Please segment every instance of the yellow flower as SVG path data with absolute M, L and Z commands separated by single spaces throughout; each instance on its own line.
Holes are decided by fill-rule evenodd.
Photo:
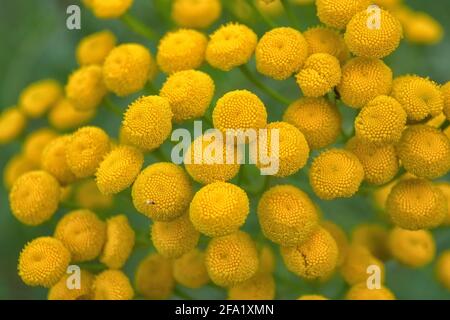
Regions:
M 404 30 L 405 38 L 410 42 L 419 44 L 430 45 L 434 45 L 440 42 L 443 38 L 444 34 L 444 30 L 442 25 L 435 19 L 426 13 L 424 12 L 413 12 L 408 10 L 402 22 Z
M 9 195 L 9 201 L 12 213 L 19 221 L 26 225 L 35 226 L 43 223 L 51 218 L 58 208 L 60 197 L 60 186 L 55 178 L 45 171 L 31 171 L 22 175 L 14 182 Z
M 211 66 L 224 71 L 228 71 L 236 67 L 246 64 L 250 59 L 255 50 L 257 43 L 257 35 L 248 27 L 242 24 L 234 23 L 229 23 L 222 26 L 211 35 L 206 51 L 206 60 Z
M 26 137 L 24 142 L 22 146 L 22 152 L 26 158 L 37 166 L 40 166 L 43 151 L 48 143 L 49 143 L 53 140 L 58 137 L 57 133 L 51 129 L 45 128 L 41 128 L 31 133 Z
M 210 76 L 204 72 L 193 70 L 187 70 L 174 73 L 167 79 L 160 91 L 160 96 L 168 99 L 173 113 L 173 120 L 178 123 L 195 118 L 198 118 L 203 116 L 208 108 L 214 95 L 215 87 L 214 82 Z
M 190 29 L 180 29 L 175 31 L 166 33 L 159 43 L 156 58 L 158 65 L 162 71 L 169 74 L 180 71 L 199 68 L 202 64 L 205 58 L 205 54 L 208 41 L 207 37 L 203 33 Z
M 94 212 L 86 209 L 82 209 L 69 212 L 59 221 L 55 229 L 54 237 L 63 243 L 71 253 L 73 262 L 89 261 L 98 257 L 102 249 L 106 239 L 106 226 L 104 222 L 100 220 Z
M 171 14 L 172 18 L 178 26 L 194 28 L 207 28 L 219 18 L 222 10 L 222 6 L 220 0 L 177 0 L 173 1 Z
M 379 6 L 383 8 L 391 10 L 396 9 L 401 4 L 403 0 L 373 0 L 374 3 Z
M 263 246 L 258 248 L 259 254 L 259 266 L 258 270 L 259 272 L 268 273 L 272 273 L 275 271 L 276 263 L 276 259 L 274 254 L 273 251 L 269 245 L 265 245 Z
M 249 279 L 255 275 L 258 269 L 259 262 L 257 250 L 254 242 L 248 234 L 242 231 L 237 232 L 221 237 L 211 239 L 206 250 L 205 262 L 208 273 L 212 281 L 217 285 L 224 287 L 228 287 L 240 283 Z
M 360 224 L 353 230 L 352 235 L 352 243 L 356 245 L 360 245 L 365 247 L 377 258 L 384 261 L 390 258 L 390 252 L 388 242 L 389 232 L 384 226 L 373 223 L 369 224 Z
M 27 116 L 31 118 L 37 118 L 43 116 L 47 111 L 51 109 L 54 105 L 63 95 L 63 90 L 60 84 L 56 81 L 52 79 L 45 79 L 33 83 L 26 87 L 21 93 L 19 99 L 19 107 L 22 112 Z
M 18 137 L 23 131 L 27 123 L 26 117 L 24 115 L 19 109 L 15 107 L 11 107 L 6 109 L 0 113 L 0 144 L 5 144 L 10 142 Z
M 344 40 L 342 35 L 334 29 L 319 25 L 315 27 L 310 28 L 306 31 L 303 34 L 308 44 L 310 54 L 321 53 L 326 53 L 334 56 L 342 63 L 350 58 L 350 53 Z
M 172 294 L 175 284 L 172 269 L 172 260 L 167 259 L 158 254 L 150 254 L 139 263 L 135 275 L 135 286 L 138 292 L 146 298 L 149 299 L 168 299 Z
M 59 130 L 63 131 L 76 128 L 83 125 L 87 124 L 96 114 L 96 110 L 94 109 L 83 111 L 76 108 L 74 104 L 71 100 L 65 98 L 58 101 L 58 102 L 50 111 L 48 116 L 48 120 L 52 127 Z
M 445 250 L 440 256 L 437 261 L 435 269 L 436 271 L 436 275 L 439 282 L 448 290 L 450 290 L 450 250 Z
M 11 189 L 15 181 L 23 174 L 30 171 L 38 169 L 38 166 L 33 162 L 28 159 L 22 154 L 18 154 L 10 159 L 6 164 L 3 172 L 3 176 L 4 184 L 7 190 Z
M 122 124 L 123 128 L 123 134 L 127 137 L 128 141 L 137 147 L 149 151 L 151 151 L 159 147 L 169 136 L 172 130 L 172 116 L 173 116 L 168 99 L 157 96 L 147 96 L 139 98 L 130 104 L 124 116 Z
M 89 5 L 94 14 L 97 18 L 104 19 L 114 19 L 119 17 L 126 13 L 126 12 L 133 3 L 133 0 L 91 0 Z
M 103 65 L 103 79 L 107 89 L 119 96 L 126 96 L 141 90 L 149 80 L 153 79 L 157 72 L 157 68 L 154 60 L 151 54 L 147 48 L 137 43 L 130 43 L 117 46 L 107 56 Z
M 369 289 L 365 281 L 360 283 L 353 285 L 349 290 L 346 295 L 346 300 L 395 300 L 395 295 L 387 288 L 381 285 L 381 288 Z
M 81 39 L 77 46 L 76 51 L 76 58 L 79 65 L 83 66 L 93 64 L 102 65 L 106 57 L 109 53 L 116 45 L 116 37 L 111 31 L 107 30 L 103 30 L 89 35 Z
M 98 189 L 97 185 L 93 179 L 89 179 L 82 182 L 77 188 L 75 192 L 75 200 L 79 207 L 88 209 L 93 210 L 110 208 L 113 204 L 113 196 L 109 195 L 103 195 Z
M 282 27 L 273 29 L 264 34 L 256 46 L 256 69 L 262 74 L 277 80 L 284 80 L 301 69 L 308 56 L 309 52 L 308 44 L 303 35 L 298 31 L 292 28 L 286 27 Z
M 368 277 L 367 270 L 369 266 L 375 265 L 379 267 L 381 272 L 381 282 L 384 283 L 385 273 L 385 268 L 383 262 L 379 260 L 370 253 L 369 249 L 363 246 L 354 244 L 349 247 L 348 249 L 346 258 L 343 263 L 340 270 L 341 274 L 346 282 L 350 285 L 354 285 L 362 282 L 366 283 Z
M 116 270 L 106 270 L 96 276 L 93 283 L 92 287 L 93 293 L 93 300 L 129 300 L 133 299 L 134 295 L 134 291 L 129 279 L 122 271 Z
M 341 83 L 336 87 L 344 103 L 349 106 L 355 108 L 361 108 L 379 95 L 387 95 L 390 93 L 392 86 L 392 71 L 382 60 L 357 57 L 349 60 L 342 68 L 342 78 Z
M 317 231 L 319 218 L 314 204 L 305 192 L 295 187 L 290 185 L 277 185 L 264 193 L 259 201 L 257 209 L 258 217 L 262 231 L 267 238 L 280 245 L 287 246 L 294 246 L 305 242 Z
M 331 221 L 327 220 L 321 222 L 321 226 L 327 231 L 329 232 L 336 242 L 338 249 L 339 254 L 338 255 L 338 259 L 337 266 L 341 266 L 345 260 L 347 253 L 349 245 L 349 241 L 347 236 L 344 230 L 339 226 Z
M 195 195 L 190 205 L 189 214 L 195 228 L 205 235 L 212 237 L 217 237 L 227 235 L 235 232 L 244 224 L 249 213 L 249 200 L 244 190 L 234 184 L 223 182 L 215 182 L 201 188 Z
M 205 285 L 209 282 L 209 277 L 206 269 L 205 262 L 205 254 L 197 249 L 193 249 L 179 258 L 173 261 L 173 275 L 176 281 L 182 285 L 189 288 L 196 289 L 201 287 Z
M 233 300 L 273 300 L 275 296 L 275 281 L 272 275 L 268 273 L 258 272 L 251 278 L 243 282 L 234 285 L 228 288 L 228 299 Z
M 90 300 L 92 297 L 92 286 L 94 279 L 94 275 L 87 271 L 81 268 L 80 277 L 80 287 L 68 288 L 68 278 L 72 275 L 66 274 L 54 285 L 49 289 L 48 296 L 48 300 Z
M 443 110 L 447 120 L 450 120 L 450 81 L 441 87 L 441 89 L 444 99 L 444 108 Z
M 71 136 L 65 135 L 56 138 L 47 144 L 42 154 L 41 161 L 41 165 L 42 169 L 53 175 L 59 182 L 63 186 L 64 186 L 73 182 L 77 179 L 70 169 L 67 163 L 66 158 L 66 149 Z
M 281 15 L 283 12 L 283 6 L 280 0 L 253 0 L 258 10 L 264 14 L 275 17 Z
M 132 198 L 135 208 L 141 213 L 157 221 L 170 221 L 176 219 L 186 212 L 191 201 L 193 193 L 191 183 L 187 175 L 182 168 L 172 163 L 157 163 L 149 166 L 141 172 L 135 181 L 132 188 Z
M 447 201 L 447 214 L 443 224 L 446 226 L 450 226 L 450 183 L 446 182 L 440 182 L 436 183 L 436 185 L 442 192 L 444 195 Z
M 297 300 L 330 300 L 324 296 L 320 295 L 304 295 L 300 296 Z
M 337 1 L 333 0 L 316 0 L 317 14 L 321 22 L 329 26 L 339 29 L 344 29 L 353 16 L 359 12 L 366 9 L 372 3 L 368 0 L 341 0 Z
M 60 278 L 64 275 L 71 259 L 70 253 L 59 240 L 49 237 L 39 237 L 26 244 L 20 254 L 18 265 L 18 272 L 20 277 L 25 284 L 29 286 L 41 286 L 49 288 L 58 282 Z

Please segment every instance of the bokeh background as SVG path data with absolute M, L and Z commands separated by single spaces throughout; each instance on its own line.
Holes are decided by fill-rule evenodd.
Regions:
M 22 89 L 28 84 L 42 78 L 55 78 L 64 84 L 71 71 L 77 67 L 74 53 L 77 42 L 85 35 L 105 29 L 110 29 L 116 34 L 119 43 L 136 41 L 148 46 L 154 55 L 157 43 L 135 34 L 119 21 L 96 20 L 87 9 L 82 7 L 81 30 L 70 30 L 66 28 L 66 7 L 79 1 L 53 0 L 32 1 L 28 0 L 1 0 L 0 8 L 0 109 L 14 105 Z M 38 236 L 52 234 L 56 221 L 69 209 L 61 208 L 51 222 L 38 227 L 28 227 L 20 224 L 11 214 L 8 203 L 8 193 L 2 183 L 0 189 L 0 299 L 46 299 L 47 289 L 26 287 L 17 275 L 17 259 L 20 251 L 26 242 Z M 400 48 L 386 60 L 396 75 L 412 73 L 430 77 L 440 83 L 450 80 L 450 0 L 406 0 L 411 7 L 429 13 L 443 25 L 446 33 L 444 40 L 438 45 L 424 47 L 403 42 Z M 303 171 L 285 180 L 275 179 L 270 183 L 288 182 L 299 186 L 311 195 L 323 211 L 324 217 L 337 223 L 350 234 L 353 228 L 359 224 L 372 222 L 383 223 L 368 198 L 360 195 L 348 200 L 320 201 L 313 195 L 307 181 L 306 175 Z M 434 263 L 417 270 L 407 268 L 391 260 L 387 264 L 387 285 L 399 299 L 450 299 L 450 294 L 436 282 L 433 272 Z M 306 282 L 289 273 L 283 265 L 277 249 L 275 249 L 278 258 L 276 275 L 277 289 L 277 298 L 291 299 L 307 293 L 319 293 L 332 298 L 341 298 L 346 289 L 344 282 L 337 276 L 325 284 Z M 133 208 L 126 192 L 115 198 L 114 206 L 107 210 L 106 214 L 126 213 L 136 230 L 141 243 L 125 267 L 125 271 L 132 279 L 137 263 L 153 249 L 147 243 L 149 221 Z M 211 74 L 216 83 L 216 99 L 230 90 L 247 88 L 255 92 L 265 101 L 270 120 L 279 120 L 284 108 L 256 88 L 237 70 L 226 73 L 205 66 L 201 68 Z M 130 13 L 143 21 L 160 35 L 173 27 L 168 18 L 170 0 L 136 0 Z M 113 137 L 117 137 L 120 120 L 117 116 L 101 108 L 92 123 L 102 127 Z M 315 6 L 295 7 L 294 12 L 300 22 L 302 31 L 319 23 L 315 13 Z M 300 93 L 293 80 L 278 82 L 260 77 L 265 83 L 291 99 L 297 98 Z M 179 289 L 193 298 L 225 298 L 226 293 L 213 285 L 200 290 Z M 20 151 L 23 138 L 10 144 L 0 146 L 0 172 L 11 157 Z M 439 252 L 450 247 L 450 228 L 433 230 Z M 259 231 L 255 210 L 258 199 L 251 197 L 252 210 L 244 229 L 258 237 Z M 262 181 L 251 167 L 244 167 L 247 188 L 257 189 Z M 260 36 L 268 29 L 256 15 L 248 23 Z M 345 117 L 345 130 L 349 131 L 355 113 L 344 106 L 339 106 Z M 222 23 L 235 19 L 225 9 L 222 18 L 207 30 L 209 34 Z M 47 126 L 45 119 L 31 121 L 24 136 L 37 128 Z M 123 99 L 113 99 L 122 110 L 139 94 Z M 159 89 L 166 76 L 160 73 L 153 86 Z M 288 25 L 289 21 L 284 14 L 275 20 L 281 25 Z M 146 163 L 154 162 L 153 157 L 147 156 Z M 254 60 L 250 66 L 254 70 Z M 444 180 L 450 181 L 448 175 Z

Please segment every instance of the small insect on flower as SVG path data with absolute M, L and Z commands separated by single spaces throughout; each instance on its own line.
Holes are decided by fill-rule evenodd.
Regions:
M 38 118 L 42 116 L 53 107 L 56 102 L 63 96 L 63 90 L 60 84 L 56 81 L 52 79 L 45 79 L 33 83 L 26 87 L 20 94 L 19 100 L 18 104 L 20 109 L 27 117 L 34 118 Z
M 170 297 L 175 286 L 175 281 L 173 275 L 172 268 L 173 264 L 172 260 L 167 259 L 158 254 L 150 254 L 140 262 L 135 273 L 135 286 L 138 293 L 149 299 L 166 299 Z
M 116 270 L 106 270 L 96 276 L 93 283 L 92 287 L 93 295 L 93 300 L 129 300 L 133 299 L 134 295 L 134 291 L 129 279 L 122 271 Z
M 27 122 L 25 115 L 16 107 L 11 107 L 4 110 L 0 113 L 0 145 L 3 144 L 9 143 L 18 137 L 22 133 L 26 126 Z
M 176 0 L 172 2 L 171 17 L 177 25 L 181 27 L 196 28 L 207 28 L 220 17 L 222 10 L 221 0 Z
M 76 51 L 76 57 L 77 61 L 80 66 L 95 64 L 102 65 L 106 57 L 109 53 L 115 46 L 117 41 L 115 35 L 111 31 L 107 30 L 103 30 L 89 35 L 81 39 L 77 46 Z
M 359 12 L 366 9 L 370 4 L 370 0 L 338 0 L 340 1 L 332 0 L 316 0 L 317 11 L 317 15 L 321 22 L 331 27 L 339 29 L 344 29 L 353 16 Z
M 49 289 L 48 296 L 48 300 L 90 300 L 93 294 L 92 290 L 92 286 L 95 276 L 89 272 L 81 268 L 80 277 L 80 285 L 78 289 L 77 287 L 71 288 L 68 287 L 68 281 L 71 276 L 70 274 L 64 274 L 60 280 L 54 285 Z
M 396 300 L 395 296 L 389 289 L 382 285 L 380 288 L 371 289 L 373 288 L 368 288 L 365 281 L 360 283 L 353 285 L 347 293 L 345 298 L 348 300 Z
M 275 296 L 275 281 L 273 276 L 268 273 L 258 272 L 251 278 L 245 281 L 232 286 L 228 288 L 228 299 L 233 300 L 273 300 Z
M 195 248 L 174 261 L 173 264 L 173 275 L 176 281 L 182 285 L 189 288 L 196 289 L 201 287 L 207 284 L 210 280 L 206 269 L 205 260 L 205 254 L 198 249 Z
M 93 12 L 96 17 L 102 19 L 113 19 L 118 18 L 127 12 L 127 11 L 131 6 L 133 4 L 133 0 L 91 0 L 89 2 L 89 6 Z

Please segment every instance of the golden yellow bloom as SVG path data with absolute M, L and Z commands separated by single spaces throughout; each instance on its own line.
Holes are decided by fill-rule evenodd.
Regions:
M 152 79 L 156 75 L 157 69 L 156 64 L 149 50 L 145 47 L 136 43 L 130 43 L 117 46 L 107 56 L 103 65 L 103 79 L 107 89 L 119 96 L 126 96 L 141 90 L 147 82 Z
M 388 259 L 390 256 L 388 241 L 389 233 L 387 229 L 383 226 L 378 224 L 370 223 L 372 224 L 360 224 L 353 230 L 352 235 L 352 243 L 358 245 L 364 246 L 377 258 L 383 261 Z
M 448 290 L 450 290 L 450 250 L 445 250 L 440 256 L 437 261 L 435 269 L 436 271 L 436 275 L 439 282 Z
M 309 51 L 308 44 L 303 35 L 298 31 L 292 28 L 286 27 L 282 27 L 273 29 L 264 34 L 256 46 L 256 69 L 262 74 L 277 80 L 284 80 L 300 70 L 308 57 Z
M 69 212 L 59 221 L 55 229 L 54 237 L 63 243 L 71 253 L 73 262 L 89 261 L 95 259 L 100 254 L 106 239 L 106 226 L 104 222 L 100 220 L 94 212 L 86 209 L 82 209 Z
M 173 120 L 176 122 L 181 122 L 195 118 L 202 117 L 209 106 L 214 95 L 215 87 L 214 82 L 210 76 L 204 72 L 193 70 L 187 70 L 174 73 L 167 79 L 160 91 L 160 96 L 168 99 L 173 113 Z
M 159 147 L 169 136 L 172 130 L 172 116 L 173 116 L 168 99 L 157 96 L 144 96 L 139 98 L 130 104 L 126 112 L 122 123 L 123 129 L 123 134 L 127 137 L 128 141 L 137 147 L 149 151 L 151 151 Z
M 105 156 L 110 150 L 110 141 L 108 135 L 101 128 L 92 126 L 87 126 L 79 129 L 71 135 L 71 138 L 66 149 L 66 157 L 70 170 L 79 178 L 88 177 L 94 175 L 98 167 Z
M 156 58 L 158 65 L 162 71 L 169 74 L 180 71 L 199 68 L 202 64 L 205 58 L 205 54 L 208 41 L 207 37 L 203 33 L 190 29 L 180 29 L 175 31 L 166 33 L 159 43 Z
M 330 300 L 324 296 L 320 295 L 304 295 L 300 296 L 297 300 Z
M 134 182 L 132 189 L 132 198 L 135 208 L 141 213 L 157 221 L 170 221 L 176 219 L 186 212 L 191 201 L 193 193 L 191 183 L 188 176 L 182 168 L 172 163 L 156 163 L 149 166 L 141 172 Z
M 205 235 L 212 237 L 217 237 L 227 235 L 235 232 L 244 224 L 249 213 L 249 200 L 244 190 L 234 184 L 223 182 L 215 182 L 201 188 L 195 195 L 190 205 L 189 214 L 195 228 Z
M 130 225 L 126 215 L 120 214 L 108 219 L 106 223 L 106 240 L 99 260 L 111 269 L 121 269 L 128 259 L 134 247 L 135 241 L 135 233 L 133 229 Z
M 380 268 L 381 274 L 381 282 L 384 282 L 385 274 L 385 268 L 383 262 L 379 260 L 370 253 L 369 249 L 363 246 L 354 244 L 349 247 L 348 249 L 346 258 L 343 263 L 340 270 L 341 274 L 346 282 L 350 285 L 354 285 L 362 282 L 366 283 L 368 277 L 367 268 L 372 265 L 376 265 Z
M 320 98 L 301 98 L 290 105 L 286 110 L 283 116 L 283 120 L 293 125 L 303 133 L 311 149 L 319 149 L 331 144 L 337 139 L 341 131 L 341 116 L 335 104 L 333 104 L 326 99 L 322 97 Z
M 71 259 L 70 253 L 59 240 L 49 237 L 39 237 L 26 244 L 20 254 L 18 265 L 18 272 L 20 277 L 25 284 L 29 286 L 41 286 L 49 288 L 58 282 L 60 278 L 64 275 Z
M 369 289 L 365 281 L 360 283 L 353 285 L 349 290 L 346 295 L 346 300 L 395 300 L 394 294 L 387 288 L 383 286 L 378 289 Z
M 397 146 L 397 152 L 402 164 L 407 171 L 417 176 L 432 179 L 445 175 L 450 169 L 450 139 L 443 133 L 439 130 L 425 125 L 415 125 L 407 128 L 404 132 Z
M 338 253 L 339 251 L 337 266 L 341 266 L 345 260 L 347 253 L 348 248 L 349 246 L 349 242 L 346 234 L 344 230 L 339 226 L 331 221 L 327 220 L 321 222 L 321 226 L 327 231 L 329 232 L 336 242 L 338 249 Z
M 267 238 L 280 245 L 287 246 L 294 246 L 302 243 L 306 241 L 317 231 L 319 218 L 314 204 L 306 193 L 296 187 L 289 185 L 277 185 L 264 193 L 259 201 L 257 210 L 259 221 L 262 231 Z
M 197 249 L 194 249 L 179 258 L 173 261 L 173 275 L 176 281 L 182 285 L 189 288 L 196 289 L 201 287 L 205 285 L 209 282 L 209 277 L 206 269 L 205 262 L 205 254 Z
M 260 12 L 269 16 L 271 16 L 275 17 L 281 15 L 283 12 L 283 6 L 280 0 L 253 0 L 257 8 Z
M 98 189 L 97 185 L 93 179 L 89 179 L 81 183 L 77 188 L 75 194 L 75 200 L 78 205 L 82 208 L 93 210 L 110 208 L 113 204 L 113 200 L 114 200 L 112 195 L 103 195 Z
M 134 181 L 141 170 L 144 161 L 144 157 L 141 151 L 131 146 L 121 145 L 116 147 L 109 153 L 108 153 L 100 164 L 96 172 L 96 183 L 101 193 L 106 194 L 116 194 L 128 188 Z
M 447 120 L 450 120 L 450 81 L 441 87 L 441 91 L 443 95 L 444 99 L 444 108 L 443 110 Z
M 273 300 L 275 296 L 275 281 L 272 275 L 268 273 L 258 272 L 251 278 L 243 282 L 233 285 L 228 288 L 228 299 L 233 300 Z
M 222 10 L 222 6 L 220 0 L 177 0 L 173 1 L 171 14 L 172 18 L 178 26 L 193 28 L 207 28 L 219 18 Z
M 37 118 L 43 116 L 48 110 L 52 108 L 57 101 L 63 96 L 63 90 L 60 84 L 56 81 L 52 79 L 45 79 L 33 83 L 26 87 L 21 93 L 19 99 L 19 107 L 22 112 L 27 116 L 31 118 Z
M 73 129 L 86 124 L 94 117 L 96 113 L 95 109 L 84 111 L 77 109 L 72 101 L 68 99 L 64 98 L 64 99 L 59 100 L 57 104 L 51 109 L 48 116 L 48 120 L 52 127 L 62 131 Z
M 259 254 L 259 266 L 258 270 L 261 272 L 266 273 L 273 273 L 275 270 L 276 259 L 274 254 L 273 251 L 269 245 L 265 245 L 263 246 L 258 248 Z
M 208 273 L 212 281 L 219 286 L 228 287 L 247 280 L 254 276 L 257 272 L 259 263 L 257 250 L 254 242 L 248 234 L 242 231 L 238 231 L 232 234 L 211 239 L 206 250 L 205 262 Z
M 387 96 L 381 95 L 372 100 L 364 106 L 355 119 L 355 133 L 357 138 L 370 144 L 381 145 L 392 144 L 396 143 L 400 140 L 402 133 L 405 128 L 407 118 L 407 114 L 398 101 L 393 98 Z
M 133 299 L 134 295 L 134 291 L 129 279 L 122 271 L 116 270 L 106 270 L 96 276 L 92 285 L 93 295 L 93 300 L 129 300 Z
M 150 234 L 151 232 L 151 239 L 154 246 L 158 253 L 167 258 L 178 258 L 195 248 L 199 240 L 200 234 L 194 227 L 190 219 L 188 213 L 187 213 L 176 219 L 168 222 L 156 221 L 152 224 Z
M 106 57 L 109 53 L 116 45 L 116 37 L 111 31 L 107 30 L 103 30 L 89 35 L 81 39 L 77 46 L 76 51 L 76 57 L 78 64 L 82 66 L 86 65 L 95 64 L 102 65 Z
M 379 95 L 387 95 L 390 93 L 392 86 L 392 71 L 382 60 L 357 57 L 348 61 L 342 68 L 342 78 L 341 83 L 336 87 L 344 103 L 349 106 L 355 108 L 361 108 Z
M 333 0 L 316 0 L 317 14 L 321 22 L 329 26 L 334 27 L 338 29 L 344 29 L 353 16 L 359 12 L 366 9 L 370 4 L 370 0 L 341 0 L 337 1 Z
M 435 184 L 442 192 L 444 195 L 447 201 L 447 214 L 445 219 L 443 223 L 446 226 L 450 226 L 450 183 L 446 182 L 439 182 Z
M 7 190 L 10 190 L 16 180 L 23 174 L 30 171 L 38 169 L 38 166 L 33 162 L 28 159 L 22 154 L 18 154 L 10 159 L 6 164 L 4 170 L 3 174 L 3 178 L 4 184 Z
M 53 175 L 58 181 L 62 186 L 64 186 L 73 182 L 77 179 L 70 169 L 67 163 L 66 158 L 66 149 L 70 139 L 70 135 L 64 135 L 59 137 L 58 137 L 47 144 L 42 154 L 41 161 L 41 165 L 42 169 Z
M 114 19 L 119 17 L 126 13 L 126 12 L 133 3 L 133 0 L 91 0 L 90 3 L 90 7 L 96 17 L 102 19 Z
M 326 200 L 330 200 L 341 197 L 346 198 L 353 196 L 357 192 L 364 177 L 364 168 L 356 156 L 352 153 L 348 151 L 340 149 L 332 149 L 323 152 L 314 160 L 310 169 L 309 174 L 310 183 L 314 191 L 319 198 Z
M 397 9 L 397 7 L 404 1 L 402 0 L 373 0 L 373 3 L 383 8 L 391 10 L 392 9 Z
M 171 295 L 175 285 L 172 269 L 172 261 L 158 254 L 150 254 L 140 262 L 135 274 L 135 286 L 138 292 L 146 298 L 149 299 L 168 299 Z
M 35 226 L 43 223 L 51 218 L 58 208 L 60 196 L 60 186 L 55 178 L 45 171 L 30 171 L 20 176 L 14 183 L 9 194 L 9 201 L 11 210 L 14 216 L 21 222 L 26 225 Z
M 68 278 L 72 275 L 68 274 L 63 275 L 61 279 L 54 285 L 49 289 L 48 296 L 48 300 L 90 300 L 92 297 L 92 286 L 94 279 L 94 275 L 87 271 L 81 268 L 80 277 L 80 287 L 68 288 Z
M 249 61 L 257 45 L 257 36 L 251 29 L 244 25 L 236 23 L 229 23 L 222 26 L 211 35 L 206 51 L 206 59 L 209 64 L 214 67 L 224 71 L 228 71 L 238 66 L 243 65 Z
M 323 96 L 334 88 L 341 81 L 341 70 L 339 60 L 335 57 L 326 53 L 316 53 L 309 56 L 305 62 L 302 70 L 296 76 L 297 83 L 305 96 L 308 97 L 319 97 Z
M 24 155 L 29 161 L 33 162 L 36 166 L 40 166 L 41 162 L 42 153 L 48 143 L 49 143 L 53 140 L 58 137 L 57 133 L 51 129 L 45 128 L 41 128 L 31 133 L 26 137 L 24 142 L 22 146 L 22 151 Z
M 405 12 L 403 8 L 401 10 L 404 15 L 402 21 L 405 37 L 409 42 L 420 44 L 429 45 L 434 45 L 440 42 L 444 35 L 444 30 L 442 25 L 435 19 L 426 13 L 422 12 L 408 10 Z
M 306 31 L 303 34 L 309 46 L 309 54 L 322 53 L 326 53 L 334 56 L 342 63 L 350 58 L 350 53 L 344 40 L 342 35 L 334 29 L 319 25 L 315 27 L 310 28 Z
M 5 144 L 10 142 L 18 137 L 23 131 L 27 123 L 26 117 L 24 115 L 19 109 L 15 107 L 11 107 L 6 109 L 0 113 L 0 144 Z

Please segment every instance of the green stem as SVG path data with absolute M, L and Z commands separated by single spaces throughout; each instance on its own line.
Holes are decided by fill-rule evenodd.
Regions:
M 174 290 L 174 294 L 179 297 L 183 299 L 184 300 L 193 300 L 193 297 L 192 297 L 188 294 L 180 290 L 179 288 L 175 287 Z
M 299 28 L 300 24 L 297 18 L 294 13 L 293 8 L 292 8 L 290 3 L 289 0 L 280 0 L 281 3 L 291 23 L 294 27 Z
M 163 152 L 161 148 L 159 148 L 150 153 L 158 160 L 162 162 L 170 162 L 169 160 Z
M 265 15 L 261 13 L 261 12 L 256 6 L 254 2 L 254 0 L 247 0 L 247 2 L 250 6 L 256 13 L 259 18 L 269 27 L 272 29 L 277 27 L 277 25 L 269 18 Z
M 125 13 L 120 19 L 127 27 L 137 34 L 141 35 L 149 40 L 157 40 L 158 38 L 157 36 L 152 29 L 147 26 L 142 22 L 134 17 L 130 14 L 129 13 Z
M 116 105 L 109 99 L 111 98 L 106 97 L 103 104 L 106 109 L 113 113 L 121 118 L 122 118 L 123 115 L 123 111 Z
M 159 93 L 158 91 L 154 86 L 152 82 L 148 81 L 145 86 L 144 91 L 146 94 L 151 95 L 158 95 Z

